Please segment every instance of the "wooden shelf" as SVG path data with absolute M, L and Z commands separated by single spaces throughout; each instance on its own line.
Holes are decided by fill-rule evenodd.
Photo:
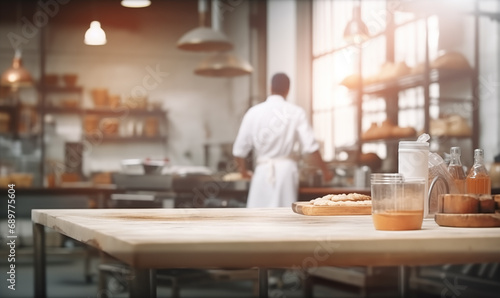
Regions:
M 402 77 L 384 82 L 376 83 L 363 86 L 363 93 L 372 95 L 379 94 L 384 94 L 388 91 L 401 91 L 407 89 L 424 86 L 425 82 L 425 78 L 424 74 L 410 74 Z M 429 73 L 429 83 L 441 83 L 462 78 L 472 77 L 473 73 L 471 69 L 460 70 L 442 69 L 432 69 Z
M 124 117 L 128 115 L 135 116 L 153 116 L 165 118 L 166 116 L 166 111 L 162 110 L 152 110 L 134 109 L 130 109 L 126 107 L 120 107 L 113 109 L 85 109 L 82 111 L 86 114 L 90 114 L 111 117 Z
M 79 108 L 72 108 L 54 107 L 47 107 L 44 109 L 46 114 L 72 114 L 79 115 L 83 113 L 83 110 Z
M 83 91 L 83 87 L 79 86 L 70 87 L 62 86 L 50 86 L 47 85 L 43 86 L 39 86 L 38 89 L 43 92 L 52 93 L 82 93 Z
M 103 136 L 102 141 L 104 143 L 134 143 L 155 142 L 166 142 L 167 140 L 167 136 L 158 136 L 154 137 L 140 136 L 133 136 L 129 137 L 119 136 Z
M 166 111 L 162 110 L 143 110 L 122 108 L 110 109 L 90 109 L 74 108 L 52 107 L 45 107 L 45 113 L 50 114 L 68 114 L 81 115 L 85 114 L 90 115 L 96 115 L 106 117 L 126 117 L 127 115 L 134 116 L 144 116 L 142 117 L 151 116 L 165 118 L 166 116 Z
M 406 137 L 402 138 L 398 137 L 385 138 L 381 139 L 361 140 L 360 141 L 361 145 L 366 144 L 387 143 L 399 143 L 399 141 L 416 141 L 416 140 L 418 136 L 413 136 L 415 137 Z

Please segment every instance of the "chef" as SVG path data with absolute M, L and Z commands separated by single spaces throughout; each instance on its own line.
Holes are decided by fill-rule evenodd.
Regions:
M 247 207 L 251 208 L 266 207 L 288 207 L 298 199 L 299 173 L 297 163 L 297 158 L 293 155 L 294 149 L 297 143 L 302 154 L 309 154 L 312 162 L 320 168 L 323 174 L 323 180 L 328 181 L 332 179 L 333 175 L 328 169 L 319 152 L 319 145 L 314 139 L 312 129 L 307 120 L 305 112 L 301 107 L 286 101 L 290 85 L 290 81 L 287 75 L 283 73 L 277 73 L 271 79 L 271 95 L 263 102 L 254 106 L 248 110 L 243 119 L 233 147 L 233 154 L 236 160 L 241 175 L 245 178 L 252 179 L 247 202 Z M 252 149 L 256 158 L 256 167 L 253 175 L 246 167 L 245 159 Z

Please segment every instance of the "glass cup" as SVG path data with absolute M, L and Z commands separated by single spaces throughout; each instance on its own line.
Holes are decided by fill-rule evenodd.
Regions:
M 421 229 L 424 211 L 425 191 L 425 179 L 421 178 L 413 178 L 405 180 L 402 174 L 393 173 L 391 174 L 371 174 L 371 181 L 372 209 L 372 216 L 375 229 L 380 230 L 416 230 Z

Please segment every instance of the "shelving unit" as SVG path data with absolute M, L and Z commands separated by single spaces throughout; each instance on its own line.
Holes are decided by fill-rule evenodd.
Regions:
M 431 134 L 431 143 L 441 144 L 444 140 L 454 145 L 460 141 L 466 140 L 470 141 L 467 146 L 471 151 L 479 146 L 479 116 L 478 112 L 479 100 L 477 93 L 479 66 L 478 50 L 479 36 L 478 21 L 479 13 L 472 15 L 474 22 L 474 61 L 468 61 L 473 66 L 469 69 L 439 69 L 431 68 L 431 62 L 429 58 L 429 39 L 428 16 L 419 17 L 398 25 L 394 24 L 393 20 L 388 20 L 387 27 L 382 34 L 386 36 L 386 62 L 394 62 L 394 55 L 396 39 L 396 30 L 404 25 L 421 20 L 425 20 L 425 58 L 423 72 L 416 74 L 409 74 L 385 81 L 363 85 L 362 75 L 356 89 L 351 89 L 356 99 L 352 103 L 356 105 L 357 115 L 357 142 L 356 146 L 359 154 L 364 153 L 364 146 L 370 144 L 384 144 L 388 157 L 397 156 L 397 149 L 400 138 L 390 138 L 363 140 L 361 137 L 363 132 L 365 114 L 369 112 L 362 106 L 370 100 L 378 100 L 382 98 L 385 102 L 385 109 L 375 111 L 371 113 L 385 113 L 386 119 L 396 125 L 400 123 L 399 115 L 401 111 L 408 110 L 411 114 L 412 110 L 423 115 L 423 129 L 417 131 L 417 135 L 423 132 Z M 432 107 L 440 107 L 444 104 L 463 104 L 471 106 L 470 113 L 468 120 L 471 130 L 470 135 L 459 136 L 449 135 L 432 136 L 431 131 L 431 118 L 430 111 Z M 458 80 L 470 80 L 470 94 L 459 98 L 431 97 L 430 87 L 434 84 L 440 85 Z M 408 90 L 414 88 L 423 88 L 423 103 L 403 108 L 399 105 L 400 92 Z M 361 74 L 362 66 L 363 47 L 359 47 L 358 64 L 358 70 Z M 397 171 L 397 169 L 391 168 L 385 170 Z M 381 36 L 377 34 L 373 39 Z M 393 162 L 392 167 L 398 164 Z

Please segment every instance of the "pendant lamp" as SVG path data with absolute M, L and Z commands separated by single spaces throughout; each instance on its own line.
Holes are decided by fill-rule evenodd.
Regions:
M 86 32 L 84 38 L 84 43 L 88 45 L 102 45 L 106 44 L 107 40 L 106 39 L 106 35 L 103 29 L 102 29 L 99 21 L 92 21 L 89 28 Z
M 149 0 L 122 0 L 121 3 L 122 6 L 132 8 L 140 8 L 147 7 L 151 5 L 151 1 Z
M 233 45 L 226 36 L 222 33 L 205 26 L 205 22 L 207 10 L 207 5 L 206 0 L 199 0 L 198 5 L 200 22 L 200 26 L 188 32 L 181 37 L 177 43 L 177 47 L 182 50 L 200 52 L 227 51 L 232 49 Z
M 215 77 L 232 77 L 251 74 L 253 70 L 252 66 L 247 62 L 241 59 L 231 52 L 218 52 L 210 55 L 203 60 L 201 62 L 195 70 L 195 74 L 204 76 Z M 212 28 L 215 32 L 219 32 L 221 26 L 220 22 L 221 18 L 220 12 L 220 7 L 217 0 L 212 0 Z
M 195 74 L 204 76 L 215 77 L 232 77 L 251 74 L 253 70 L 252 66 L 248 62 L 244 61 L 231 52 L 226 52 L 222 53 L 218 53 L 212 54 L 205 58 L 198 66 L 195 70 Z
M 360 4 L 353 7 L 353 16 L 351 20 L 347 24 L 344 31 L 343 37 L 345 41 L 349 43 L 360 44 L 365 41 L 369 38 L 369 33 L 368 29 L 366 25 L 362 20 L 361 15 L 361 8 Z
M 12 66 L 2 73 L 1 78 L 1 86 L 10 86 L 14 89 L 21 87 L 29 86 L 33 85 L 33 80 L 29 72 L 23 67 L 22 63 L 21 54 L 21 50 L 16 49 L 12 64 Z

